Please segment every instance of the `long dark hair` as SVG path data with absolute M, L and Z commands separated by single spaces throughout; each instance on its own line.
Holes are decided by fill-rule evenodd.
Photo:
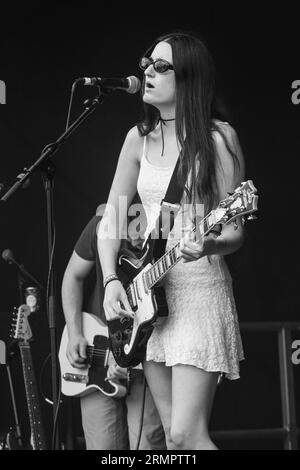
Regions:
M 207 47 L 196 33 L 182 32 L 175 32 L 158 37 L 145 53 L 144 56 L 150 56 L 157 43 L 164 41 L 169 43 L 172 49 L 174 70 L 176 81 L 176 131 L 177 139 L 181 148 L 180 163 L 178 173 L 178 180 L 185 189 L 190 203 L 194 203 L 196 193 L 204 206 L 206 215 L 218 202 L 216 175 L 216 154 L 212 135 L 212 131 L 218 131 L 221 135 L 236 164 L 238 160 L 229 146 L 224 132 L 214 119 L 224 119 L 224 114 L 218 104 L 218 100 L 215 93 L 215 68 L 213 60 Z M 157 125 L 160 115 L 159 110 L 151 104 L 143 103 L 144 113 L 142 120 L 138 124 L 138 129 L 141 136 L 149 134 Z M 187 189 L 186 184 L 189 174 L 191 185 Z M 143 82 L 142 93 L 145 88 Z

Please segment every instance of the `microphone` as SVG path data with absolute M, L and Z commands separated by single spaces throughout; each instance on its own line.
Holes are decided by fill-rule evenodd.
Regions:
M 13 256 L 13 252 L 9 249 L 7 249 L 2 252 L 2 258 L 7 262 L 10 264 L 15 263 L 18 265 L 18 263 L 14 260 Z
M 93 77 L 91 78 L 87 77 L 79 78 L 74 82 L 77 84 L 81 83 L 84 85 L 92 86 L 96 85 L 101 87 L 105 89 L 118 89 L 126 91 L 127 93 L 134 94 L 140 90 L 141 86 L 141 82 L 136 76 L 130 76 L 126 78 L 109 78 Z
M 2 257 L 4 261 L 8 262 L 10 264 L 15 264 L 23 275 L 30 279 L 37 285 L 42 289 L 43 289 L 43 286 L 28 272 L 23 264 L 19 264 L 14 258 L 13 252 L 9 249 L 5 249 L 2 253 Z

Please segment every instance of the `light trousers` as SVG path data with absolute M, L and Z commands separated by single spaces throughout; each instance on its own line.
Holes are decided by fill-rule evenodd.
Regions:
M 80 399 L 81 405 L 82 422 L 85 438 L 87 450 L 115 450 L 136 449 L 142 415 L 142 405 L 144 386 L 143 373 L 133 377 L 131 383 L 130 392 L 127 396 L 120 398 L 114 398 L 108 397 L 100 392 L 94 392 Z M 161 450 L 166 449 L 165 438 L 163 428 L 149 388 L 146 386 L 146 391 L 143 422 L 141 437 L 139 447 L 140 450 Z

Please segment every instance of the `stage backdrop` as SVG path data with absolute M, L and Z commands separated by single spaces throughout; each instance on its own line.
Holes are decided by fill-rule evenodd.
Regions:
M 39 156 L 44 147 L 58 138 L 65 128 L 72 82 L 79 77 L 125 77 L 131 75 L 142 76 L 137 63 L 147 47 L 158 35 L 178 29 L 198 31 L 203 37 L 216 60 L 217 83 L 231 111 L 233 125 L 239 136 L 246 161 L 246 178 L 253 180 L 259 195 L 258 219 L 247 224 L 248 238 L 233 267 L 235 292 L 240 322 L 299 320 L 299 299 L 297 251 L 297 221 L 299 138 L 300 107 L 292 85 L 299 77 L 299 44 L 291 15 L 272 11 L 272 23 L 268 12 L 242 11 L 210 7 L 195 16 L 193 9 L 150 12 L 150 5 L 143 11 L 95 12 L 90 4 L 84 12 L 72 6 L 72 16 L 64 7 L 41 14 L 40 10 L 6 14 L 6 25 L 1 31 L 1 61 L 0 73 L 2 100 L 0 107 L 0 183 L 9 183 L 26 167 L 30 166 Z M 57 292 L 57 326 L 59 337 L 64 324 L 60 300 L 60 287 L 63 274 L 77 238 L 99 204 L 106 201 L 122 144 L 127 132 L 140 118 L 140 96 L 115 90 L 73 134 L 52 160 L 56 168 L 54 191 L 54 213 L 56 234 L 55 257 L 55 277 Z M 212 421 L 213 429 L 280 426 L 281 417 L 277 346 L 275 335 L 244 333 L 246 360 L 242 366 L 240 383 L 226 383 L 218 393 Z M 0 251 L 10 248 L 16 257 L 46 288 L 48 269 L 47 220 L 45 192 L 40 172 L 33 175 L 27 188 L 19 190 L 8 202 L 0 206 Z M 0 259 L 0 283 L 1 338 L 8 343 L 9 315 L 20 302 L 16 268 Z M 32 315 L 35 339 L 33 346 L 37 377 L 39 381 L 42 366 L 49 352 L 49 332 L 44 302 L 40 312 Z M 0 431 L 5 431 L 13 421 L 5 367 L 1 367 Z M 28 422 L 22 378 L 18 356 L 12 364 L 21 416 L 28 434 Z M 83 110 L 85 100 L 93 95 L 93 89 L 79 87 L 74 96 L 71 117 L 72 122 Z M 280 448 L 281 442 L 235 443 L 225 444 L 232 447 L 253 446 Z M 48 430 L 51 422 L 51 406 L 42 401 Z M 51 386 L 44 376 L 41 381 L 47 395 L 51 394 Z M 298 390 L 300 364 L 295 372 Z M 51 370 L 47 361 L 45 367 L 48 378 Z M 288 24 L 289 30 L 283 37 L 282 31 Z

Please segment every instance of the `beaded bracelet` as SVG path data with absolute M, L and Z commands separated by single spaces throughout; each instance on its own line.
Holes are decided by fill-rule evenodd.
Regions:
M 103 288 L 105 289 L 108 283 L 114 280 L 119 280 L 119 276 L 118 278 L 117 274 L 111 274 L 107 276 L 106 276 L 103 282 Z

